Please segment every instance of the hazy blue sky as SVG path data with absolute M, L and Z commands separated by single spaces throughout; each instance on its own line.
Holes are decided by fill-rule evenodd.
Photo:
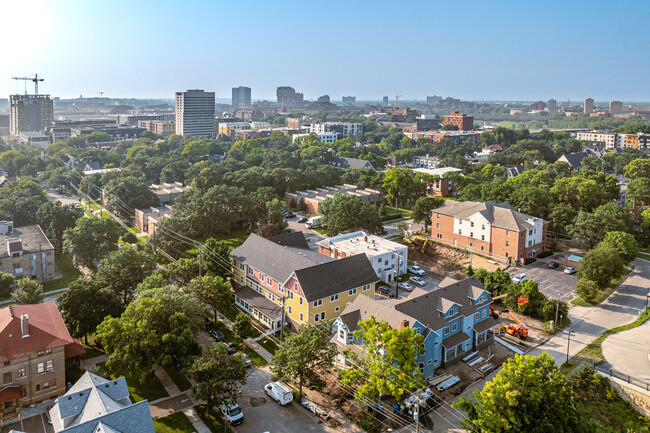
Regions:
M 398 1 L 294 1 L 272 0 L 255 1 L 43 0 L 0 0 L 0 11 L 3 45 L 0 54 L 0 98 L 24 89 L 24 84 L 11 80 L 12 76 L 38 73 L 46 78 L 41 91 L 60 97 L 95 96 L 101 91 L 109 97 L 172 97 L 174 91 L 197 87 L 215 91 L 218 97 L 229 97 L 231 86 L 251 86 L 253 98 L 275 98 L 275 87 L 289 84 L 312 99 L 326 93 L 339 101 L 342 95 L 356 95 L 358 99 L 378 99 L 400 93 L 404 99 L 423 99 L 428 95 L 453 96 L 468 100 L 582 99 L 591 96 L 597 100 L 650 101 L 650 33 L 647 26 L 650 15 L 650 1 L 488 1 Z

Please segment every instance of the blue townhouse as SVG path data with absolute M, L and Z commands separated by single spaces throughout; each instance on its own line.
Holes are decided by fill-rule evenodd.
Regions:
M 492 297 L 475 276 L 459 281 L 447 277 L 441 283 L 439 289 L 429 292 L 420 289 L 407 299 L 397 300 L 375 300 L 369 297 L 358 297 L 348 305 L 334 323 L 335 334 L 332 341 L 336 343 L 339 350 L 337 362 L 340 366 L 350 365 L 342 354 L 347 347 L 362 355 L 362 343 L 355 338 L 354 332 L 359 329 L 358 323 L 374 316 L 377 321 L 385 321 L 392 327 L 396 329 L 407 327 L 415 329 L 424 336 L 424 353 L 418 357 L 418 365 L 427 379 L 433 377 L 436 368 L 451 365 L 461 359 L 469 352 L 486 347 L 494 342 L 494 334 L 497 323 L 489 314 Z

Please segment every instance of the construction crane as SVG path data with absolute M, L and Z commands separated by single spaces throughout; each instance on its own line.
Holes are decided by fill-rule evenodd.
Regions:
M 100 99 L 104 97 L 103 96 L 104 92 L 100 92 L 102 91 L 96 93 L 100 94 Z
M 33 78 L 31 77 L 12 77 L 12 79 L 17 80 L 31 81 L 34 82 L 35 86 L 35 95 L 38 95 L 38 82 L 40 81 L 44 81 L 44 79 L 39 77 L 37 73 Z
M 402 95 L 396 94 L 395 96 L 396 102 L 396 103 L 395 107 L 397 108 L 398 107 L 398 103 L 399 99 Z

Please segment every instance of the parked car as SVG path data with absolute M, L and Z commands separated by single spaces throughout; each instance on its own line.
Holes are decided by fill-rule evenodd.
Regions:
M 226 341 L 223 341 L 223 343 L 227 346 L 228 350 L 228 354 L 233 354 L 238 351 L 237 350 L 236 345 L 235 347 L 234 343 Z
M 293 214 L 295 213 L 290 212 L 283 214 L 283 215 L 285 219 L 290 219 L 295 217 L 297 215 Z
M 566 267 L 563 272 L 567 274 L 572 275 L 576 273 L 576 269 L 575 269 L 572 267 Z
M 244 363 L 246 367 L 250 367 L 252 365 L 252 361 L 242 352 L 241 352 L 237 355 L 241 357 L 244 362 Z
M 559 262 L 555 261 L 550 261 L 548 264 L 548 268 L 550 269 L 554 269 L 559 267 Z
M 214 324 L 210 319 L 206 318 L 204 322 L 204 326 L 206 331 L 208 331 L 214 329 Z
M 282 406 L 289 404 L 293 399 L 293 393 L 290 387 L 285 384 L 281 382 L 274 382 L 266 384 L 265 388 L 268 395 L 275 400 Z
M 514 276 L 512 281 L 516 284 L 520 283 L 525 280 L 528 279 L 526 274 L 524 273 Z
M 422 279 L 416 276 L 413 276 L 409 278 L 409 281 L 417 285 L 421 286 L 425 286 L 426 284 L 426 282 Z
M 407 267 L 408 272 L 412 273 L 416 275 L 421 276 L 425 275 L 425 271 L 418 266 L 414 265 L 412 265 Z
M 402 282 L 397 285 L 399 288 L 410 292 L 410 291 L 414 290 L 414 286 L 413 286 L 407 282 Z
M 224 405 L 220 405 L 220 410 L 224 416 L 228 421 L 232 425 L 238 425 L 242 423 L 244 419 L 243 413 L 240 407 L 236 403 L 228 407 Z
M 209 329 L 211 330 L 208 330 L 209 335 L 217 342 L 220 342 L 224 340 L 224 334 L 221 332 L 213 329 Z
M 306 217 L 302 217 L 302 216 L 298 218 L 297 222 L 299 223 L 303 223 L 307 222 L 308 219 Z
M 394 292 L 392 289 L 392 288 L 384 286 L 379 286 L 379 288 L 378 290 L 380 294 L 386 296 L 390 298 L 395 298 L 396 296 L 395 290 Z

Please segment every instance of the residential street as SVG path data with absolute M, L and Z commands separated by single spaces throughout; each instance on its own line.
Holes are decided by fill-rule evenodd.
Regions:
M 606 330 L 618 326 L 634 321 L 645 307 L 647 290 L 650 286 L 650 262 L 637 258 L 633 263 L 636 268 L 633 273 L 616 291 L 600 304 L 594 307 L 575 307 L 570 311 L 571 325 L 563 331 L 552 337 L 544 344 L 530 352 L 531 355 L 537 355 L 544 351 L 550 354 L 555 360 L 558 366 L 566 361 L 567 351 L 567 335 L 569 331 L 573 331 L 570 341 L 569 353 L 572 357 Z

